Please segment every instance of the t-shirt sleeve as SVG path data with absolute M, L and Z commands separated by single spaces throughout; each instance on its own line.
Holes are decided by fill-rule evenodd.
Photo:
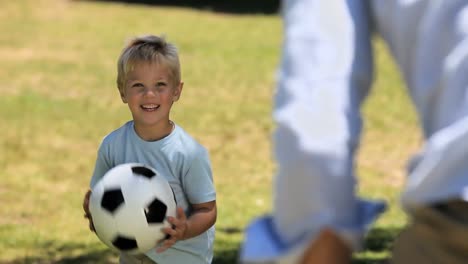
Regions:
M 109 161 L 108 154 L 107 156 L 108 151 L 106 151 L 106 146 L 104 142 L 105 141 L 103 141 L 100 146 L 97 155 L 97 157 L 93 174 L 91 178 L 90 185 L 92 189 L 96 184 L 104 175 L 107 171 L 111 169 L 111 165 Z
M 211 166 L 208 152 L 204 149 L 198 152 L 193 159 L 187 172 L 183 180 L 184 184 L 185 193 L 190 204 L 196 204 L 208 202 L 216 200 L 216 194 L 213 179 Z

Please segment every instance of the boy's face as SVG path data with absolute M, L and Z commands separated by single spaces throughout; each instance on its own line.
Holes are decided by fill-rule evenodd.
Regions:
M 170 76 L 167 66 L 157 63 L 144 63 L 137 63 L 127 75 L 127 80 L 121 94 L 122 101 L 127 104 L 132 114 L 136 130 L 141 132 L 146 131 L 163 131 L 167 129 L 169 125 L 169 115 L 173 103 L 179 99 L 182 89 L 183 83 L 174 84 L 174 82 Z

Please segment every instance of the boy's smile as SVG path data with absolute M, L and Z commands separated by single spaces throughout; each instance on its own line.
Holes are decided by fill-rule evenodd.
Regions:
M 125 86 L 121 94 L 122 101 L 127 104 L 132 114 L 136 131 L 139 136 L 146 140 L 156 140 L 168 135 L 172 129 L 172 125 L 169 121 L 170 111 L 173 103 L 179 99 L 183 83 L 174 84 L 168 69 L 164 64 L 158 63 L 140 62 L 142 63 L 136 63 L 129 73 Z
M 149 105 L 144 105 L 140 106 L 144 109 L 142 110 L 149 111 L 149 112 L 156 111 L 160 106 L 160 105 L 148 104 Z

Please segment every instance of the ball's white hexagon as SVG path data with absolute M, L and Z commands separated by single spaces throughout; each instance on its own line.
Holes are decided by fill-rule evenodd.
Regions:
M 115 224 L 114 218 L 112 214 L 108 212 L 103 210 L 100 208 L 101 202 L 102 197 L 104 192 L 104 186 L 103 182 L 99 182 L 93 189 L 93 193 L 90 198 L 89 207 L 91 215 L 97 217 L 93 217 L 93 223 L 95 230 L 99 230 L 99 237 L 107 246 L 112 247 L 111 241 L 115 235 L 114 230 L 116 229 Z M 108 227 L 111 226 L 111 228 Z
M 108 171 L 98 183 L 93 187 L 90 199 L 90 210 L 97 235 L 103 243 L 112 248 L 122 250 L 116 247 L 113 243 L 118 236 L 131 240 L 135 240 L 138 248 L 124 249 L 127 254 L 146 252 L 155 247 L 157 242 L 165 237 L 165 234 L 161 232 L 161 228 L 170 226 L 165 217 L 170 216 L 175 216 L 176 212 L 176 204 L 172 190 L 167 180 L 154 169 L 145 165 L 137 163 L 128 163 L 119 165 Z M 154 223 L 148 223 L 145 213 L 145 209 L 154 215 L 155 208 L 148 209 L 148 206 L 156 199 L 159 201 L 154 203 L 167 208 L 166 213 L 162 222 Z M 107 194 L 106 198 L 113 197 L 120 197 L 120 192 L 123 197 L 123 203 L 112 201 L 106 204 L 108 208 L 106 209 L 102 207 L 103 197 Z M 156 176 L 152 177 L 148 170 L 151 170 Z M 114 196 L 108 194 L 113 191 Z

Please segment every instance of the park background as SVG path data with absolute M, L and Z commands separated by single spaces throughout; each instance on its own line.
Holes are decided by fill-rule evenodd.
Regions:
M 116 263 L 116 253 L 106 248 L 88 228 L 81 207 L 83 195 L 87 188 L 94 164 L 97 149 L 102 137 L 131 118 L 127 106 L 121 103 L 115 83 L 117 58 L 127 39 L 140 34 L 163 34 L 180 49 L 184 89 L 181 99 L 174 107 L 172 118 L 205 146 L 210 152 L 217 191 L 218 215 L 214 263 L 235 263 L 246 225 L 255 217 L 267 213 L 271 208 L 271 189 L 275 166 L 271 153 L 271 134 L 274 128 L 271 115 L 276 69 L 279 61 L 282 37 L 282 26 L 277 1 L 155 1 L 151 4 L 101 1 L 19 0 L 0 1 L 0 263 Z M 384 199 L 389 203 L 389 209 L 376 223 L 365 242 L 365 251 L 354 256 L 354 263 L 385 263 L 389 257 L 392 241 L 407 221 L 399 206 L 399 194 L 404 183 L 406 160 L 421 144 L 416 117 L 404 91 L 400 76 L 382 41 L 376 37 L 373 43 L 376 50 L 376 74 L 373 90 L 364 106 L 365 128 L 358 157 L 359 193 L 366 197 Z

